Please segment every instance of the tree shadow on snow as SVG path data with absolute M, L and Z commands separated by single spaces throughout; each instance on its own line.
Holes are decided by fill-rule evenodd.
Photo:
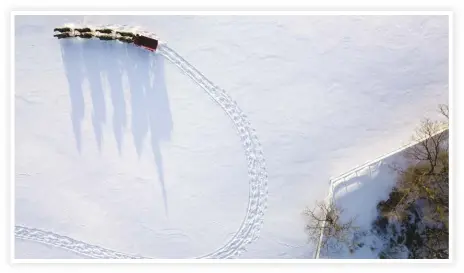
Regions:
M 371 165 L 371 172 L 367 171 L 361 174 L 353 176 L 337 186 L 334 190 L 334 195 L 336 204 L 344 209 L 347 214 L 347 217 L 357 216 L 357 224 L 361 225 L 365 227 L 369 227 L 371 223 L 375 218 L 377 214 L 376 204 L 385 198 L 387 198 L 389 193 L 395 184 L 396 180 L 396 174 L 394 173 L 386 162 L 380 162 L 378 165 L 374 164 Z
M 114 135 L 120 157 L 122 153 L 123 132 L 127 124 L 127 118 L 126 99 L 130 100 L 131 114 L 131 130 L 135 148 L 140 159 L 143 149 L 144 137 L 149 136 L 153 157 L 158 172 L 166 216 L 168 212 L 167 197 L 165 186 L 162 155 L 160 145 L 160 141 L 170 141 L 173 124 L 164 76 L 164 58 L 158 54 L 130 45 L 113 42 L 93 40 L 73 41 L 61 39 L 62 55 L 69 86 L 69 92 L 71 100 L 71 119 L 77 147 L 80 154 L 82 148 L 81 133 L 81 124 L 83 120 L 85 109 L 82 85 L 86 77 L 90 86 L 92 106 L 92 122 L 97 145 L 100 151 L 103 141 L 103 127 L 106 121 L 106 106 L 103 85 L 103 75 L 107 76 L 113 110 L 112 123 Z M 130 93 L 129 98 L 124 98 L 123 78 L 124 71 L 127 75 Z
M 359 232 L 370 232 L 372 225 L 378 214 L 377 205 L 380 201 L 387 199 L 389 194 L 396 182 L 396 173 L 390 167 L 389 160 L 385 159 L 383 161 L 376 163 L 370 165 L 370 172 L 367 166 L 356 175 L 350 177 L 336 186 L 333 193 L 336 205 L 344 210 L 341 215 L 342 222 L 346 222 L 354 218 L 354 225 L 359 228 Z M 366 240 L 364 246 L 357 249 L 354 253 L 350 253 L 347 249 L 339 253 L 331 253 L 331 258 L 372 259 L 372 252 L 370 243 L 368 238 L 362 238 Z

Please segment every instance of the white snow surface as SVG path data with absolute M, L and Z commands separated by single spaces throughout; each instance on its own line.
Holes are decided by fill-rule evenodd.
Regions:
M 155 33 L 215 84 L 226 90 L 248 117 L 262 144 L 268 175 L 268 205 L 259 239 L 251 243 L 238 258 L 311 258 L 315 247 L 307 243 L 301 211 L 326 196 L 330 177 L 409 142 L 411 133 L 422 117 L 437 117 L 436 105 L 448 102 L 448 18 L 443 16 L 60 16 L 16 16 L 15 25 L 15 224 L 49 231 L 120 252 L 156 258 L 193 258 L 215 251 L 233 237 L 244 219 L 248 203 L 249 188 L 246 159 L 240 139 L 228 117 L 191 79 L 162 57 L 116 43 L 90 42 L 61 42 L 53 37 L 53 28 L 69 23 L 129 25 Z M 15 258 L 82 258 L 69 252 L 18 239 L 15 245 Z
M 378 257 L 378 253 L 382 250 L 382 243 L 381 239 L 370 233 L 374 220 L 378 217 L 377 205 L 380 201 L 388 199 L 389 194 L 397 182 L 397 174 L 392 168 L 393 164 L 403 168 L 407 166 L 407 161 L 404 156 L 405 152 L 399 152 L 388 157 L 372 163 L 342 178 L 334 180 L 333 185 L 333 201 L 337 207 L 342 208 L 341 221 L 346 222 L 352 219 L 354 226 L 358 227 L 358 232 L 367 232 L 360 241 L 365 245 L 351 253 L 345 247 L 341 251 L 331 252 L 320 257 L 325 258 L 374 259 Z M 372 251 L 371 247 L 376 247 Z

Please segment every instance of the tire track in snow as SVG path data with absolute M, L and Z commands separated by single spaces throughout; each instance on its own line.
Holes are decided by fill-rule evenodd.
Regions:
M 169 61 L 175 65 L 198 85 L 204 89 L 211 99 L 215 101 L 225 112 L 234 124 L 238 133 L 244 149 L 247 162 L 249 181 L 249 201 L 245 217 L 238 230 L 232 238 L 224 245 L 212 253 L 197 258 L 221 259 L 235 258 L 245 251 L 245 247 L 259 237 L 259 233 L 263 225 L 263 219 L 267 204 L 267 184 L 268 176 L 266 170 L 264 157 L 261 145 L 255 132 L 246 116 L 233 99 L 223 90 L 215 85 L 193 66 L 173 50 L 163 43 L 158 46 L 157 52 L 162 55 Z M 33 228 L 29 228 L 21 226 L 15 226 L 15 237 L 21 239 L 29 240 L 46 244 L 66 249 L 85 256 L 100 259 L 149 259 L 148 257 L 126 254 L 89 244 L 61 235 Z M 144 35 L 155 36 L 151 33 L 143 32 Z

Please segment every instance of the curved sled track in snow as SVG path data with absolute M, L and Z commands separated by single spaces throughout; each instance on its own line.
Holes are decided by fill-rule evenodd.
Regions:
M 173 50 L 165 44 L 160 44 L 155 54 L 161 54 L 169 61 L 175 65 L 184 73 L 205 90 L 208 95 L 222 108 L 234 124 L 236 128 L 244 148 L 247 164 L 249 180 L 249 201 L 245 217 L 240 227 L 233 237 L 224 245 L 212 253 L 197 258 L 221 259 L 232 258 L 236 258 L 244 251 L 246 246 L 257 239 L 262 225 L 267 202 L 267 182 L 268 178 L 265 166 L 265 162 L 261 146 L 257 136 L 246 116 L 238 106 L 236 102 L 224 91 L 210 81 L 200 72 Z M 72 251 L 79 254 L 98 259 L 150 259 L 152 258 L 121 253 L 72 239 L 68 237 L 59 235 L 54 233 L 21 226 L 15 226 L 15 237 L 17 238 L 34 241 L 58 247 Z M 142 34 L 155 36 L 145 32 Z
M 118 252 L 108 249 L 93 245 L 51 232 L 41 230 L 37 229 L 20 226 L 15 226 L 15 238 L 19 239 L 28 240 L 65 249 L 72 252 L 85 256 L 92 258 L 99 259 L 140 259 L 144 257 L 130 255 Z

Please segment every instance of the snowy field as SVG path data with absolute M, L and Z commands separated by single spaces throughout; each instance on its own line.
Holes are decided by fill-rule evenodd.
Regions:
M 82 16 L 16 16 L 15 24 L 15 225 L 42 230 L 129 255 L 156 258 L 193 258 L 211 254 L 239 238 L 246 248 L 233 257 L 242 258 L 312 258 L 315 247 L 307 242 L 302 215 L 304 208 L 327 196 L 329 178 L 408 143 L 412 132 L 422 117 L 437 117 L 436 105 L 448 102 L 448 18 L 443 16 Z M 244 143 L 232 120 L 197 83 L 166 57 L 114 42 L 88 41 L 60 41 L 53 37 L 53 29 L 66 23 L 93 25 L 108 24 L 136 27 L 155 33 L 214 84 L 224 89 L 237 104 L 255 129 L 263 150 L 267 174 L 267 190 L 261 193 L 267 202 L 262 226 L 256 225 L 257 230 L 236 236 L 249 211 L 249 199 L 253 194 Z M 88 258 L 63 249 L 23 239 L 15 239 L 15 258 Z

